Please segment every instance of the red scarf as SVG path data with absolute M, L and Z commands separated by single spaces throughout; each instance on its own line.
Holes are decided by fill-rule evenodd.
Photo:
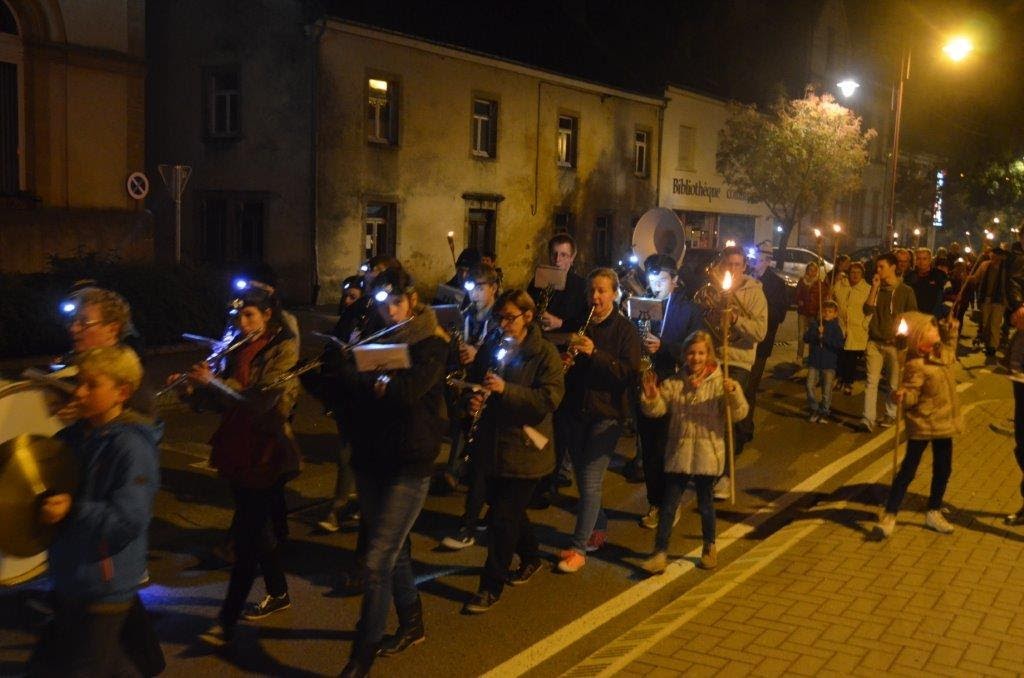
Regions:
M 239 352 L 234 374 L 235 379 L 239 382 L 242 388 L 248 387 L 251 377 L 251 370 L 252 362 L 255 357 L 269 342 L 269 336 L 265 332 L 259 337 L 240 349 Z
M 709 377 L 715 370 L 717 366 L 715 362 L 709 360 L 701 372 L 695 375 L 687 373 L 687 379 L 690 385 L 695 389 L 699 387 L 707 377 Z

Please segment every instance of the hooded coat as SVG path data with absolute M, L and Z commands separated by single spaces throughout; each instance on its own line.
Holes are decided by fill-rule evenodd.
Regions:
M 963 432 L 963 424 L 953 367 L 956 357 L 957 333 L 949 331 L 945 322 L 939 325 L 942 342 L 932 351 L 923 355 L 916 354 L 915 347 L 921 344 L 921 336 L 931 322 L 933 317 L 917 313 L 906 314 L 910 326 L 907 338 L 908 348 L 908 359 L 903 370 L 900 389 L 904 392 L 903 402 L 908 435 L 910 439 L 924 440 L 940 438 L 950 438 Z
M 130 605 L 147 567 L 148 533 L 154 498 L 160 486 L 160 471 L 158 445 L 163 433 L 163 423 L 126 409 L 118 418 L 94 430 L 84 421 L 78 421 L 55 435 L 71 448 L 80 470 L 80 482 L 67 517 L 59 523 L 49 550 L 49 569 L 55 592 L 62 599 L 89 605 L 100 604 Z
M 728 352 L 727 358 L 730 366 L 750 370 L 756 357 L 757 345 L 767 336 L 768 326 L 768 308 L 767 301 L 760 282 L 749 276 L 743 275 L 739 283 L 730 293 L 733 297 L 732 304 L 739 316 L 730 328 Z M 721 333 L 721 308 L 711 308 L 705 319 L 705 327 L 717 340 Z M 719 340 L 715 350 L 718 358 L 722 359 L 722 346 Z

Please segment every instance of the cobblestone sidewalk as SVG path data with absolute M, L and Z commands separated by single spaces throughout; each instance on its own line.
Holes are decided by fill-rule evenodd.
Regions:
M 651 676 L 750 675 L 1020 675 L 1024 668 L 1024 578 L 1015 567 L 1024 560 L 1024 529 L 1003 526 L 1002 516 L 1020 507 L 1019 472 L 1013 459 L 1012 439 L 989 428 L 1012 417 L 1013 400 L 983 401 L 970 410 L 965 433 L 954 442 L 954 470 L 945 499 L 956 533 L 942 536 L 923 527 L 923 513 L 931 475 L 930 456 L 927 452 L 901 512 L 895 533 L 885 542 L 874 541 L 869 534 L 879 507 L 866 503 L 881 496 L 890 481 L 890 459 L 879 459 L 850 483 L 845 501 L 841 490 L 832 504 L 821 504 L 629 632 L 570 671 L 568 675 L 602 675 L 616 673 Z

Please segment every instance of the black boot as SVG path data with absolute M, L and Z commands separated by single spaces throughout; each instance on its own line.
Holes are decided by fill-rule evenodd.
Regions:
M 379 656 L 389 656 L 397 654 L 412 646 L 420 643 L 425 640 L 421 601 L 417 599 L 415 603 L 406 607 L 397 608 L 399 626 L 395 634 L 385 638 L 381 644 L 378 652 Z
M 356 640 L 356 644 L 353 646 L 352 653 L 347 664 L 339 675 L 342 678 L 364 678 L 369 675 L 371 667 L 378 652 L 378 645 L 374 644 L 367 645 Z

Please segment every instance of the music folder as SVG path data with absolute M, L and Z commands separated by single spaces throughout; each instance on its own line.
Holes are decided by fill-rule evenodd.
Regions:
M 457 304 L 437 304 L 431 306 L 436 316 L 438 324 L 444 328 L 456 327 L 461 329 L 462 320 L 462 316 L 460 312 L 460 306 Z
M 659 299 L 642 297 L 630 297 L 627 301 L 627 309 L 628 315 L 631 320 L 648 320 L 657 322 L 663 320 L 664 308 L 663 302 Z
M 444 304 L 454 304 L 460 306 L 465 299 L 467 294 L 465 290 L 445 284 L 439 284 L 436 294 L 436 298 Z
M 351 348 L 358 372 L 378 372 L 411 368 L 411 360 L 407 344 L 377 344 L 371 343 Z
M 539 265 L 536 270 L 533 285 L 539 289 L 545 289 L 549 286 L 557 291 L 561 291 L 565 289 L 567 276 L 567 271 L 556 266 L 544 265 Z

